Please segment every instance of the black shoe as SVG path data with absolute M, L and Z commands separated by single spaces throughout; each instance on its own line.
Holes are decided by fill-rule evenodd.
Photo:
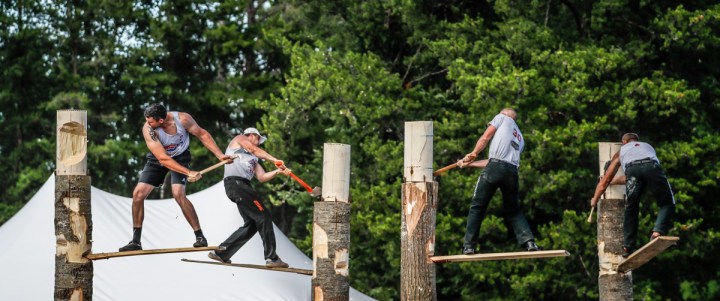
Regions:
M 475 254 L 476 251 L 475 248 L 469 247 L 463 247 L 463 252 L 462 250 L 463 255 L 470 255 Z
M 196 241 L 193 245 L 193 247 L 207 247 L 208 245 L 208 243 L 205 237 L 198 237 L 197 236 Z
M 621 254 L 623 258 L 627 258 L 628 257 L 633 253 L 635 252 L 635 248 L 629 247 L 623 247 L 623 253 Z
M 266 267 L 279 268 L 288 268 L 289 266 L 288 264 L 284 262 L 278 257 L 275 260 L 269 259 L 266 260 Z
M 232 262 L 228 259 L 229 260 L 224 260 L 215 252 L 209 252 L 208 255 L 209 258 L 218 261 L 222 263 L 229 264 Z
M 119 252 L 133 251 L 142 250 L 142 247 L 140 242 L 130 241 L 127 245 L 120 248 L 119 247 Z
M 529 240 L 522 245 L 522 248 L 526 249 L 528 251 L 539 251 L 542 249 L 533 241 L 535 240 Z

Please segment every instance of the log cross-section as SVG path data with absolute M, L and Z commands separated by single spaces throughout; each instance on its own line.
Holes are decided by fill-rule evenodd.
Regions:
M 55 212 L 54 218 L 56 242 L 54 300 L 92 300 L 93 284 L 93 266 L 91 261 L 83 256 L 91 252 L 92 244 L 91 187 L 91 179 L 87 174 L 87 111 L 75 110 L 62 110 L 57 112 L 56 143 L 55 198 L 54 206 Z
M 632 300 L 633 292 L 632 277 L 631 273 L 617 273 L 615 266 L 622 261 L 623 243 L 623 222 L 625 201 L 624 200 L 624 185 L 611 185 L 597 205 L 598 218 L 597 223 L 597 243 L 599 266 L 598 283 L 599 301 L 611 301 Z M 609 161 L 615 152 L 619 151 L 621 143 L 599 143 L 599 173 L 603 176 L 605 162 Z
M 321 301 L 349 301 L 350 286 L 349 282 L 350 218 L 350 196 L 349 192 L 350 172 L 350 145 L 335 143 L 325 143 L 323 153 L 323 176 L 321 201 L 315 202 L 313 216 L 313 258 L 314 272 L 311 282 L 311 299 Z

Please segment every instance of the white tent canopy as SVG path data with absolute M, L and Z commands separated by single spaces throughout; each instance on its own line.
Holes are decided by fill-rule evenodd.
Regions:
M 94 261 L 93 300 L 309 300 L 311 295 L 311 276 L 282 272 L 182 262 L 181 258 L 208 260 L 206 252 L 193 252 L 112 258 Z M 0 228 L 0 300 L 53 300 L 55 264 L 54 201 L 55 179 L 52 175 L 34 197 L 12 218 Z M 93 253 L 114 252 L 130 240 L 132 234 L 131 199 L 111 194 L 93 187 L 91 191 L 93 223 Z M 195 236 L 174 199 L 146 200 L 142 240 L 144 249 L 191 247 Z M 221 182 L 209 188 L 189 196 L 195 207 L 204 233 L 211 245 L 218 245 L 243 223 L 235 205 L 226 196 Z M 290 242 L 286 236 L 275 228 L 278 255 L 292 267 L 313 270 L 312 261 Z M 263 248 L 259 235 L 255 235 L 231 260 L 235 263 L 264 264 Z M 373 300 L 351 288 L 350 300 Z

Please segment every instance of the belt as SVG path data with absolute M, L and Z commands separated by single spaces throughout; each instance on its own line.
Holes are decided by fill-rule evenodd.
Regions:
M 251 181 L 245 178 L 237 176 L 228 176 L 227 178 L 226 176 L 224 180 L 238 180 L 245 183 L 246 184 L 250 185 L 251 183 Z
M 625 167 L 625 168 L 629 167 L 633 165 L 644 164 L 649 163 L 653 163 L 653 162 L 657 163 L 657 161 L 653 159 L 647 158 L 646 159 L 642 159 L 633 161 L 626 164 Z
M 519 167 L 511 163 L 498 159 L 494 158 L 491 158 L 487 161 L 490 162 L 499 163 L 507 165 L 517 169 Z

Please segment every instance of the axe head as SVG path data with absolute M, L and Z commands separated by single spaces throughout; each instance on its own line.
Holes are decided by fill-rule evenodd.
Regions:
M 317 186 L 313 188 L 312 192 L 310 192 L 310 195 L 313 197 L 317 197 L 317 198 L 321 197 L 322 193 L 321 187 L 317 187 Z

